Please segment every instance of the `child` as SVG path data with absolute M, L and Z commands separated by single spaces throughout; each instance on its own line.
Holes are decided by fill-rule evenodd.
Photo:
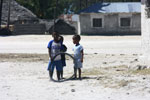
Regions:
M 53 40 L 52 40 L 48 43 L 48 47 L 47 45 L 50 60 L 49 63 L 48 68 L 51 79 L 53 75 L 54 68 L 56 65 L 57 75 L 57 79 L 60 80 L 60 72 L 62 71 L 62 67 L 61 56 L 59 55 L 53 60 L 53 59 L 53 57 L 59 53 L 60 53 L 60 52 L 62 48 L 62 44 L 59 40 L 59 34 L 57 32 L 53 32 L 52 34 Z M 50 67 L 50 65 L 52 61 L 52 59 L 53 61 L 52 65 Z
M 60 72 L 61 76 L 61 79 L 65 79 L 63 77 L 63 67 L 67 65 L 66 64 L 65 54 L 63 54 L 61 55 L 62 67 L 62 71 Z M 60 36 L 60 40 L 62 43 L 62 48 L 64 48 L 60 51 L 62 52 L 66 52 L 67 51 L 67 47 L 63 44 L 64 39 L 63 36 Z
M 81 39 L 79 35 L 74 35 L 72 39 L 73 39 L 73 42 L 75 45 L 73 49 L 74 53 L 74 60 L 75 58 L 74 67 L 74 71 L 75 77 L 74 77 L 76 80 L 77 76 L 77 69 L 79 73 L 79 78 L 81 81 L 81 71 L 83 60 L 83 54 L 84 56 L 83 48 L 79 43 L 80 39 Z

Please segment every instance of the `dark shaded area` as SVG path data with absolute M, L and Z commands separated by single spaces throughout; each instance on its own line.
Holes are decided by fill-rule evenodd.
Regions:
M 34 34 L 44 34 L 46 30 L 46 28 L 45 24 L 15 24 L 13 33 L 14 35 L 18 35 L 29 34 L 27 35 Z
M 141 32 L 131 32 L 133 33 L 127 32 L 129 33 L 125 32 L 127 33 L 121 32 L 112 32 L 110 33 L 91 33 L 93 34 L 89 33 L 82 33 L 82 35 L 89 36 L 128 36 L 126 35 L 130 36 L 141 35 Z
M 59 20 L 55 23 L 55 27 L 54 25 L 51 27 L 50 28 L 48 31 L 49 31 L 49 34 L 52 34 L 53 31 L 57 31 L 58 33 L 67 35 L 76 34 L 76 30 L 75 27 L 72 26 L 67 23 L 63 20 Z
M 147 0 L 145 1 L 146 7 L 150 7 L 150 0 Z
M 12 32 L 7 28 L 1 28 L 0 31 L 0 36 L 5 36 L 12 35 Z

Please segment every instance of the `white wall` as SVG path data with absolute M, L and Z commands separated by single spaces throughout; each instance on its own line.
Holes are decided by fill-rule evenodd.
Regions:
M 150 65 L 150 18 L 147 18 L 146 15 L 145 6 L 146 8 L 145 3 L 144 1 L 146 0 L 141 0 L 142 3 L 141 8 L 141 20 L 142 34 L 142 54 L 144 55 L 141 56 L 141 60 L 144 64 L 149 65 Z

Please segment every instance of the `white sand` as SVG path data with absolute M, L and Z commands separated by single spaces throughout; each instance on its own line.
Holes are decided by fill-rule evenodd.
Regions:
M 72 80 L 60 83 L 56 83 L 49 80 L 47 69 L 48 58 L 47 51 L 47 46 L 48 42 L 52 39 L 50 35 L 23 35 L 19 36 L 0 37 L 0 100 L 149 100 L 150 96 L 150 74 L 140 71 L 137 72 L 127 67 L 140 63 L 137 60 L 141 53 L 141 36 L 110 36 L 106 37 L 102 36 L 82 36 L 81 44 L 83 45 L 85 53 L 84 62 L 84 66 L 82 74 L 84 78 L 80 81 L 81 80 Z M 68 48 L 68 53 L 72 53 L 72 49 L 73 45 L 72 40 L 72 36 L 64 36 L 66 44 Z M 65 71 L 69 71 L 73 68 L 69 67 L 65 67 Z M 68 66 L 72 66 L 71 61 L 72 60 L 68 60 L 69 64 Z
M 106 37 L 102 36 L 82 36 L 81 44 L 83 45 L 85 49 L 85 53 L 89 54 L 90 53 L 103 53 L 107 54 L 122 53 L 128 53 L 126 54 L 133 53 L 139 53 L 142 51 L 140 50 L 141 44 L 140 37 L 138 36 L 110 36 Z M 21 36 L 14 36 L 4 37 L 0 37 L 0 53 L 47 53 L 47 49 L 46 49 L 48 42 L 53 38 L 49 35 L 23 35 Z M 67 46 L 68 48 L 68 52 L 71 53 L 72 51 L 73 44 L 72 41 L 72 37 L 71 35 L 69 36 L 65 36 L 65 38 L 64 42 Z

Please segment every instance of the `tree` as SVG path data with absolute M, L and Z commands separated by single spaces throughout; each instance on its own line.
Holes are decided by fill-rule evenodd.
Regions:
M 95 3 L 100 2 L 140 2 L 140 0 L 58 0 L 58 2 L 56 14 L 55 16 L 57 17 L 58 16 L 61 14 L 76 13 L 80 10 L 85 8 Z M 56 8 L 56 0 L 15 0 L 19 3 L 29 9 L 40 18 L 49 19 L 53 19 L 54 17 L 54 11 Z

